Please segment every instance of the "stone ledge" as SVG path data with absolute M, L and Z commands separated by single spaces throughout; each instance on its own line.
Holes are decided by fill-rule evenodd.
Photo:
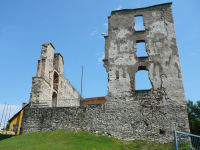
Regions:
M 39 78 L 44 80 L 44 82 L 45 80 L 47 84 L 50 85 L 48 82 L 49 81 L 47 81 L 42 77 L 32 77 L 32 79 Z

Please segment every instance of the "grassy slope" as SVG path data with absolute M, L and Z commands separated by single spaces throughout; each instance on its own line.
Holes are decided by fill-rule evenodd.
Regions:
M 174 150 L 174 146 L 163 145 L 159 145 L 154 143 L 148 144 L 144 141 L 134 140 L 136 141 L 127 141 L 119 140 L 115 138 L 101 135 L 97 135 L 94 133 L 92 133 L 84 131 L 80 131 L 77 133 L 70 131 L 60 130 L 55 131 L 41 132 L 36 132 L 23 135 L 14 136 L 8 135 L 0 135 L 0 149 L 54 149 L 52 150 L 59 149 L 80 150 L 134 150 L 138 149 L 147 150 Z

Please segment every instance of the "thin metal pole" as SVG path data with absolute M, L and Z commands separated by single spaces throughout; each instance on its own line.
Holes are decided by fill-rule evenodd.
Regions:
M 9 103 L 7 106 L 6 117 L 7 115 L 7 114 Z M 7 123 L 6 125 L 6 135 L 7 133 Z M 9 130 L 9 129 L 8 128 L 8 130 Z
M 82 94 L 82 85 L 83 73 L 83 64 L 82 66 L 82 70 L 81 83 L 81 95 L 80 102 L 80 106 L 81 106 Z
M 4 111 L 6 105 L 6 101 L 5 103 L 2 116 L 0 124 L 0 128 L 1 126 L 1 125 L 3 117 Z
M 177 143 L 176 135 L 176 131 L 175 130 L 173 131 L 174 135 L 174 140 L 175 146 L 175 150 L 178 150 Z
M 7 106 L 6 115 L 5 116 L 4 125 L 4 129 L 6 129 L 5 123 L 6 121 L 7 112 L 8 108 L 8 104 Z
M 11 106 L 10 107 L 9 115 L 8 120 L 10 118 Z M 9 127 L 10 129 L 10 124 Z M 9 129 L 8 128 L 8 130 L 9 130 Z

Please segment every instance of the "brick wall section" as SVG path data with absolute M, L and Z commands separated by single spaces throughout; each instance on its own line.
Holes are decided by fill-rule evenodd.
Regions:
M 88 104 L 104 104 L 105 100 L 105 97 L 93 97 L 95 98 L 90 98 L 82 99 L 81 102 L 81 106 L 86 106 Z

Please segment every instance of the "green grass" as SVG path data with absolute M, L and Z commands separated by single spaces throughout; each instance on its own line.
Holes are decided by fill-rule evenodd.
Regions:
M 47 149 L 52 150 L 50 149 L 57 150 L 55 149 L 77 150 L 141 150 L 139 149 L 146 150 L 174 150 L 174 147 L 170 145 L 165 145 L 153 143 L 148 143 L 145 141 L 136 140 L 132 141 L 125 141 L 117 139 L 112 137 L 104 136 L 101 134 L 97 134 L 84 131 L 78 131 L 77 133 L 72 131 L 58 130 L 54 131 L 42 132 L 34 132 L 32 133 L 15 136 L 9 135 L 0 135 L 0 149 Z

